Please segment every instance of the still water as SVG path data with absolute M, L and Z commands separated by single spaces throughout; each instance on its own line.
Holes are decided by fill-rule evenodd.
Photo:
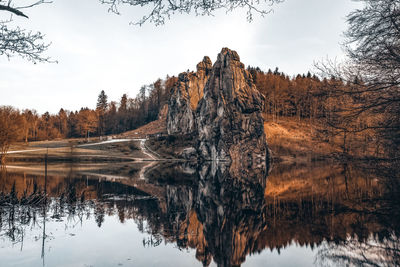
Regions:
M 256 170 L 244 172 L 222 165 L 209 165 L 195 166 L 167 163 L 114 163 L 110 165 L 98 164 L 49 164 L 46 176 L 43 164 L 10 165 L 0 171 L 0 266 L 400 266 L 400 200 L 398 180 L 382 171 L 370 170 L 364 166 L 340 165 L 331 163 L 275 164 L 268 176 Z

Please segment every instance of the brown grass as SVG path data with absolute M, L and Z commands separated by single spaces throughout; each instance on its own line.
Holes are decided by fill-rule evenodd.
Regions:
M 292 118 L 284 118 L 276 122 L 268 121 L 264 122 L 264 127 L 268 144 L 272 152 L 274 158 L 285 161 L 309 161 L 316 160 L 328 157 L 331 153 L 336 152 L 338 148 L 330 144 L 321 142 L 317 136 L 315 127 L 311 126 L 309 122 L 304 120 L 300 121 Z
M 167 132 L 166 127 L 166 122 L 165 118 L 164 118 L 149 123 L 145 125 L 134 130 L 129 131 L 122 133 L 117 136 L 120 138 L 144 138 L 148 135 L 151 135 L 159 133 L 165 133 Z

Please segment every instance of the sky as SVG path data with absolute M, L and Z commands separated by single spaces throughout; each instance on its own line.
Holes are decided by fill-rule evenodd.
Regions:
M 144 8 L 121 8 L 121 15 L 109 14 L 107 6 L 99 4 L 99 0 L 54 0 L 52 4 L 48 4 L 25 10 L 30 19 L 13 17 L 15 25 L 45 34 L 46 40 L 52 44 L 46 54 L 59 63 L 41 63 L 35 64 L 17 57 L 8 58 L 0 55 L 0 105 L 10 105 L 22 110 L 26 108 L 34 109 L 41 113 L 47 112 L 56 113 L 62 108 L 69 110 L 78 110 L 82 107 L 95 108 L 97 98 L 101 90 L 105 91 L 110 101 L 119 101 L 124 92 L 131 97 L 135 97 L 141 86 L 187 70 L 195 70 L 195 66 L 206 54 L 214 62 L 222 47 L 227 47 L 237 51 L 244 65 L 257 66 L 264 70 L 277 68 L 289 75 L 313 71 L 313 62 L 329 57 L 340 60 L 346 58 L 340 44 L 344 42 L 343 33 L 347 27 L 345 19 L 347 14 L 360 5 L 350 0 L 288 0 L 273 7 L 273 11 L 264 17 L 255 14 L 253 22 L 246 21 L 246 10 L 241 9 L 227 14 L 223 11 L 215 12 L 213 16 L 177 15 L 166 21 L 165 25 L 158 26 L 148 23 L 142 26 L 129 25 L 131 21 L 136 21 L 146 13 Z M 5 14 L 0 13 L 0 18 L 4 18 Z

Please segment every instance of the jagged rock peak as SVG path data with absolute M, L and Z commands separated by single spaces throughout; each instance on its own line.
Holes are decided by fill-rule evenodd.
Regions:
M 204 71 L 205 71 L 207 75 L 212 68 L 212 63 L 211 59 L 207 56 L 204 56 L 203 60 L 197 64 L 196 69 L 197 67 L 197 72 Z
M 195 111 L 199 101 L 202 97 L 204 88 L 212 68 L 212 63 L 209 57 L 205 56 L 201 62 L 197 64 L 197 72 L 186 72 L 179 74 L 177 82 L 172 90 L 171 96 L 168 103 L 167 124 L 167 128 L 168 134 L 188 134 L 194 132 L 196 128 L 195 123 Z
M 237 52 L 226 47 L 223 47 L 219 55 L 218 54 L 218 59 L 219 61 L 220 57 L 226 57 L 224 56 L 228 55 L 234 60 L 240 62 L 240 58 Z

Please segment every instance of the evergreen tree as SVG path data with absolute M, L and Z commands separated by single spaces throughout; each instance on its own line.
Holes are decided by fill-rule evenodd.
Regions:
M 127 110 L 127 105 L 128 99 L 127 94 L 123 94 L 123 96 L 122 96 L 120 101 L 119 110 L 117 110 L 121 113 L 125 113 Z
M 104 134 L 105 129 L 106 127 L 105 123 L 106 119 L 105 118 L 105 114 L 107 110 L 108 104 L 107 102 L 108 98 L 104 91 L 105 90 L 102 90 L 98 97 L 96 108 L 96 110 L 98 113 L 98 132 L 100 135 Z
M 96 108 L 96 109 L 101 111 L 104 112 L 106 111 L 108 104 L 107 102 L 108 98 L 104 91 L 105 90 L 102 90 L 98 97 Z

